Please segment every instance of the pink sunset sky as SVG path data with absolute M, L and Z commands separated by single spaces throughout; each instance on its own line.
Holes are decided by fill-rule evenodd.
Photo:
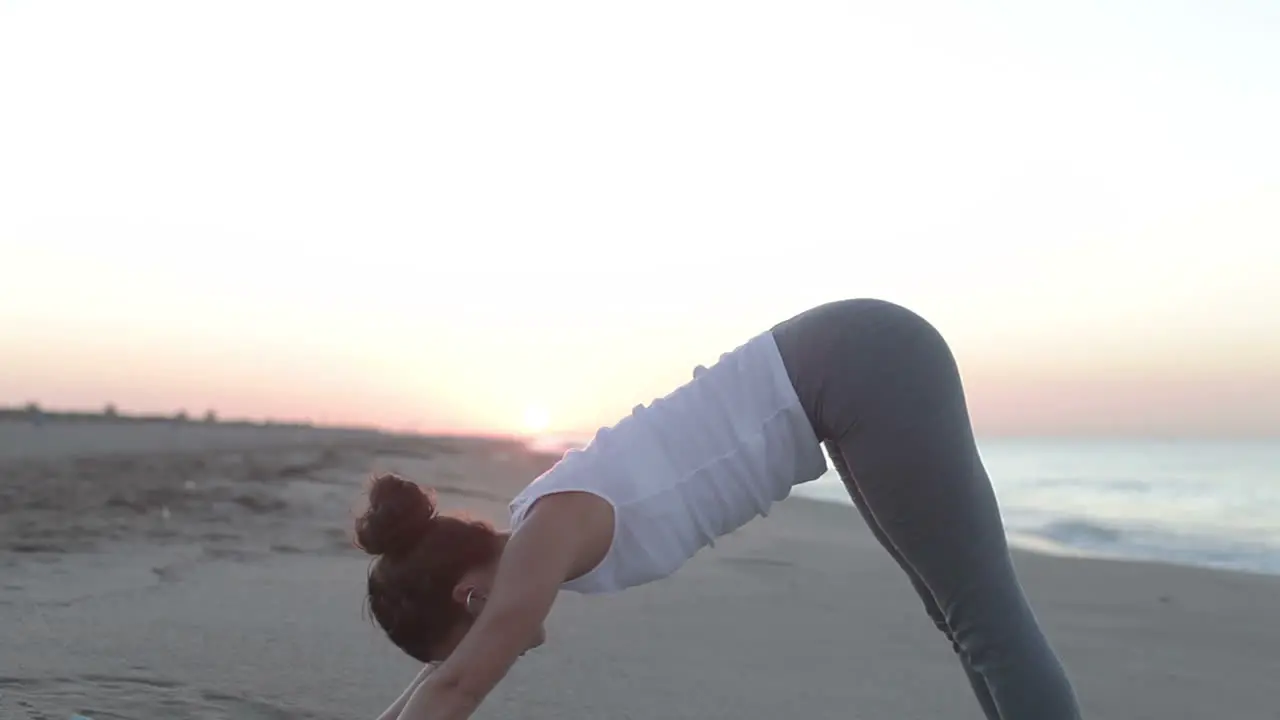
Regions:
M 693 370 L 789 315 L 827 300 L 873 295 L 906 304 L 932 320 L 950 339 L 964 374 L 981 435 L 1280 436 L 1280 43 L 1280 13 L 1271 2 L 1063 3 L 1039 6 L 911 0 L 899 3 L 607 3 L 9 2 L 0 14 L 0 404 L 190 412 L 461 432 L 589 433 L 686 381 Z

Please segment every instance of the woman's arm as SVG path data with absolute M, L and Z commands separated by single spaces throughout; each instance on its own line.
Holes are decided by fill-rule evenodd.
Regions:
M 430 674 L 433 668 L 433 665 L 425 665 L 402 693 L 376 720 L 397 720 L 400 716 L 401 711 L 407 703 L 411 695 L 425 680 Z
M 549 613 L 562 582 L 595 566 L 608 550 L 613 531 L 612 509 L 603 499 L 584 493 L 566 493 L 545 497 L 532 508 L 521 528 L 508 539 L 483 611 L 450 656 L 411 696 L 399 720 L 466 720 L 536 638 L 538 630 Z

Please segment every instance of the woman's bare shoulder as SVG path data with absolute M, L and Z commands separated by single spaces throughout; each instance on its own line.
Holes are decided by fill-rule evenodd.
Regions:
M 587 491 L 567 490 L 545 495 L 537 499 L 530 508 L 517 534 L 525 533 L 545 537 L 545 541 L 573 555 L 572 570 L 566 580 L 585 574 L 602 561 L 612 545 L 614 533 L 615 509 L 606 498 Z

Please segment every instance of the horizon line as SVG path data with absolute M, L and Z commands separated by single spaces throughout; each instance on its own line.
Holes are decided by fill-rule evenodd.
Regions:
M 365 432 L 399 436 L 474 438 L 568 447 L 585 444 L 602 428 L 579 430 L 551 430 L 539 433 L 524 433 L 452 428 L 427 428 L 404 425 L 319 421 L 307 418 L 232 416 L 223 417 L 213 408 L 201 414 L 192 414 L 182 408 L 168 413 L 121 410 L 110 402 L 95 410 L 71 407 L 45 407 L 36 402 L 28 402 L 20 405 L 0 404 L 0 421 L 14 421 L 91 422 L 156 423 L 166 422 L 195 425 L 294 427 L 320 430 Z M 996 432 L 974 432 L 979 441 L 1160 442 L 1194 441 L 1205 442 L 1280 442 L 1280 434 L 1254 433 L 1186 433 L 1168 432 L 1134 433 L 1061 432 L 1057 433 L 1000 431 Z

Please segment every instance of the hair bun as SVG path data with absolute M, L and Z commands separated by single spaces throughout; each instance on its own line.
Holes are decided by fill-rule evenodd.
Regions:
M 401 555 L 410 552 L 431 528 L 437 513 L 433 496 L 415 483 L 393 474 L 386 474 L 374 478 L 369 491 L 369 507 L 356 522 L 355 539 L 357 546 L 371 555 Z

